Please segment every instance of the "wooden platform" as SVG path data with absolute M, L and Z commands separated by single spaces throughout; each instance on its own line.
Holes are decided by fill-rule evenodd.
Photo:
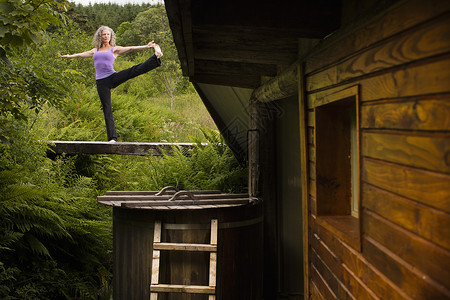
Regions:
M 117 143 L 86 141 L 50 141 L 50 149 L 48 155 L 53 156 L 61 154 L 67 154 L 71 155 L 76 154 L 107 154 L 130 155 L 145 155 L 160 156 L 164 153 L 170 153 L 174 147 L 180 147 L 186 154 L 198 144 L 193 143 L 167 143 L 135 142 L 115 142 Z

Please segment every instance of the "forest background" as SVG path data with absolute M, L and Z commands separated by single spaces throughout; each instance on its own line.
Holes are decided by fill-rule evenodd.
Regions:
M 60 0 L 0 0 L 0 7 L 0 96 L 0 299 L 110 299 L 112 291 L 112 210 L 96 203 L 96 197 L 108 190 L 158 190 L 170 184 L 181 189 L 217 189 L 226 192 L 241 192 L 245 191 L 247 171 L 244 166 L 239 165 L 222 138 L 192 86 L 182 75 L 164 6 L 101 4 L 82 6 Z M 72 140 L 105 141 L 106 137 L 103 115 L 95 86 L 95 74 L 92 59 L 62 59 L 57 55 L 77 53 L 92 49 L 92 35 L 100 25 L 109 25 L 116 33 L 118 46 L 145 45 L 152 39 L 160 45 L 164 53 L 161 67 L 127 82 L 112 91 L 113 106 L 119 141 L 162 142 L 194 142 L 199 144 L 188 157 L 175 148 L 171 156 L 156 157 L 146 156 L 92 155 L 62 156 L 52 159 L 47 156 L 49 140 Z M 143 61 L 154 53 L 152 49 L 120 56 L 116 61 L 115 70 L 121 70 Z

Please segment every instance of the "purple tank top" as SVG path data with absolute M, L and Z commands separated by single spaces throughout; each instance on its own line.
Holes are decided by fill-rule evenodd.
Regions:
M 99 52 L 96 50 L 93 56 L 95 71 L 96 69 L 96 78 L 97 80 L 105 78 L 115 73 L 113 66 L 115 59 L 114 55 L 113 54 L 113 49 L 112 47 L 109 51 L 105 52 Z

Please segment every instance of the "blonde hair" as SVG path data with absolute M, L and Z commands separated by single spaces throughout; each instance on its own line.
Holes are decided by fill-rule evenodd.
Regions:
M 93 43 L 94 45 L 97 49 L 101 48 L 102 44 L 102 40 L 101 38 L 102 32 L 103 30 L 107 30 L 110 31 L 111 35 L 111 38 L 109 43 L 111 46 L 115 46 L 116 45 L 115 42 L 116 40 L 114 31 L 109 27 L 103 25 L 99 27 L 94 35 L 93 39 Z

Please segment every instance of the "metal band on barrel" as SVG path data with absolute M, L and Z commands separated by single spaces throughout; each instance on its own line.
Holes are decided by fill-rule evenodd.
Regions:
M 234 222 L 222 222 L 224 223 L 219 222 L 219 229 L 228 229 L 249 226 L 260 223 L 264 220 L 263 216 L 247 220 L 240 221 Z M 163 224 L 163 229 L 172 230 L 197 230 L 210 229 L 211 224 Z

